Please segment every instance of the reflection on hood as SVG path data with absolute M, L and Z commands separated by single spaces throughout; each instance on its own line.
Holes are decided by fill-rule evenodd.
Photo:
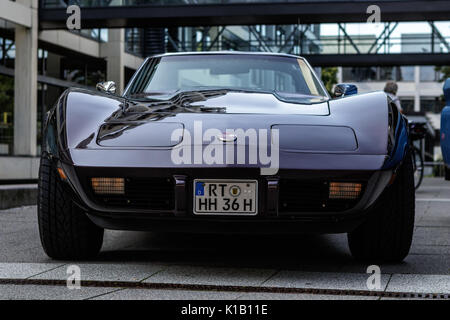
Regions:
M 148 121 L 156 121 L 175 116 L 179 113 L 232 113 L 241 114 L 245 113 L 266 114 L 320 114 L 325 115 L 329 114 L 327 98 L 308 95 L 291 94 L 225 89 L 215 90 L 184 91 L 158 98 L 151 97 L 147 100 L 129 99 L 124 101 L 118 110 L 105 120 L 106 124 L 101 129 L 99 133 L 99 139 L 111 139 L 121 135 L 127 130 L 137 127 Z
M 228 91 L 224 90 L 209 91 L 182 92 L 174 95 L 168 99 L 153 99 L 146 102 L 137 102 L 131 101 L 121 104 L 121 108 L 104 121 L 108 123 L 101 127 L 98 136 L 98 141 L 113 139 L 121 135 L 126 131 L 137 127 L 141 125 L 146 121 L 155 121 L 164 119 L 164 118 L 173 116 L 177 113 L 184 112 L 212 112 L 221 113 L 225 112 L 225 108 L 212 108 L 201 105 L 192 105 L 193 103 L 202 102 L 214 97 L 225 95 Z
M 148 101 L 136 101 L 130 100 L 128 104 L 123 104 L 121 109 L 114 113 L 105 121 L 139 121 L 158 120 L 182 112 L 213 112 L 220 113 L 225 112 L 225 107 L 213 108 L 197 103 L 206 101 L 209 99 L 225 95 L 229 91 L 225 90 L 207 90 L 203 91 L 181 92 L 166 99 L 150 99 Z

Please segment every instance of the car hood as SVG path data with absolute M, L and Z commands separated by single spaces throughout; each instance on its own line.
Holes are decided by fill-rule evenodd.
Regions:
M 326 101 L 311 96 L 299 97 L 280 97 L 274 94 L 266 93 L 231 92 L 222 90 L 212 91 L 180 93 L 165 99 L 153 99 L 146 101 L 127 101 L 100 126 L 97 137 L 97 145 L 104 147 L 173 147 L 183 141 L 182 134 L 174 138 L 173 134 L 177 129 L 192 132 L 201 124 L 202 130 L 215 129 L 224 132 L 229 129 L 265 129 L 270 131 L 273 124 L 284 118 L 297 115 L 310 116 L 329 116 L 329 107 Z
M 68 134 L 69 146 L 77 149 L 108 148 L 172 148 L 195 136 L 202 135 L 208 130 L 215 130 L 214 137 L 230 130 L 256 131 L 270 134 L 277 130 L 279 134 L 280 146 L 281 150 L 294 151 L 298 150 L 327 152 L 332 151 L 352 152 L 357 149 L 357 140 L 354 130 L 342 123 L 334 123 L 324 120 L 330 117 L 329 101 L 316 101 L 311 97 L 301 98 L 305 103 L 300 103 L 291 97 L 283 97 L 284 101 L 274 94 L 266 93 L 228 92 L 219 89 L 218 91 L 192 92 L 175 95 L 166 99 L 153 99 L 146 101 L 134 101 L 111 97 L 74 92 L 69 95 L 68 102 L 86 107 L 91 113 L 90 118 L 78 108 L 71 108 L 69 118 L 79 125 L 77 130 L 71 130 L 72 124 L 68 128 L 73 134 Z M 202 139 L 192 141 L 194 145 L 211 143 Z M 82 134 L 81 127 L 90 127 L 97 132 L 88 131 Z M 238 140 L 238 144 L 247 142 Z

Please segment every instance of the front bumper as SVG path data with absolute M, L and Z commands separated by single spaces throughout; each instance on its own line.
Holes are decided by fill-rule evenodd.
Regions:
M 276 176 L 261 176 L 258 168 L 119 168 L 75 167 L 63 164 L 64 171 L 67 173 L 74 195 L 75 202 L 86 211 L 93 222 L 106 229 L 186 232 L 265 233 L 338 233 L 351 231 L 365 220 L 366 213 L 386 187 L 392 176 L 392 171 L 360 171 L 338 170 L 331 171 L 311 170 L 280 170 Z M 259 187 L 258 203 L 259 213 L 252 217 L 222 216 L 197 216 L 193 214 L 192 180 L 199 179 L 257 179 Z M 173 206 L 163 209 L 150 209 L 142 207 L 108 205 L 95 200 L 89 185 L 89 178 L 95 176 L 143 178 L 165 178 L 173 181 Z M 344 210 L 334 211 L 333 208 L 325 210 L 304 210 L 290 211 L 280 207 L 280 182 L 287 179 L 294 180 L 300 184 L 313 181 L 362 181 L 365 187 L 362 195 L 354 205 Z

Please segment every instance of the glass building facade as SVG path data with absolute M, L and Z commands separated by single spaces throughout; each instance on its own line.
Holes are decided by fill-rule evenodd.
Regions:
M 408 22 L 369 24 L 365 23 L 327 24 L 271 25 L 236 26 L 183 27 L 173 28 L 159 28 L 159 32 L 163 34 L 154 41 L 160 41 L 165 51 L 200 51 L 223 50 L 258 51 L 280 52 L 304 55 L 318 54 L 322 55 L 331 54 L 415 54 L 448 54 L 450 47 L 450 21 L 442 22 Z M 148 43 L 148 30 L 154 30 L 158 28 L 130 28 L 126 30 L 128 49 L 137 54 L 143 54 Z
M 14 102 L 15 24 L 0 20 L 0 155 L 34 157 L 39 154 L 39 144 L 45 114 L 66 87 L 78 86 L 93 88 L 98 81 L 120 79 L 121 85 L 129 80 L 140 62 L 147 56 L 165 52 L 234 50 L 243 51 L 259 51 L 305 55 L 312 61 L 316 58 L 315 69 L 331 78 L 329 89 L 338 81 L 356 83 L 361 92 L 382 90 L 385 82 L 391 80 L 398 81 L 401 102 L 406 112 L 420 111 L 438 113 L 441 107 L 442 75 L 435 65 L 449 64 L 448 57 L 450 50 L 450 22 L 447 17 L 411 22 L 397 22 L 391 18 L 379 23 L 354 23 L 331 14 L 325 19 L 320 15 L 311 21 L 294 19 L 271 22 L 228 23 L 212 20 L 204 25 L 193 18 L 186 25 L 173 20 L 171 24 L 161 23 L 150 26 L 144 17 L 141 22 L 117 27 L 122 29 L 103 29 L 111 26 L 104 10 L 102 20 L 91 13 L 105 7 L 117 13 L 130 9 L 144 10 L 142 6 L 152 6 L 159 10 L 165 7 L 174 10 L 171 6 L 194 8 L 201 5 L 279 4 L 305 3 L 309 0 L 194 0 L 39 0 L 39 25 L 34 27 L 44 31 L 38 33 L 37 72 L 38 80 L 36 105 L 29 108 L 36 108 L 37 152 L 27 144 L 25 151 L 13 151 L 20 143 L 13 145 L 14 119 L 21 116 L 14 113 L 15 106 Z M 91 25 L 79 31 L 66 31 L 67 15 L 65 9 L 68 5 L 78 5 L 87 12 L 85 21 L 91 19 Z M 66 37 L 63 42 L 38 38 L 49 30 L 59 29 L 59 39 Z M 428 56 L 428 63 L 413 62 L 401 58 L 405 55 Z M 17 128 L 27 128 L 35 120 L 28 117 Z M 77 46 L 81 38 L 90 42 L 86 47 Z M 59 12 L 61 20 L 51 20 L 53 12 Z M 42 25 L 45 11 L 47 14 L 47 28 Z M 347 5 L 366 2 L 362 1 L 347 1 Z M 370 63 L 361 59 L 371 55 Z M 346 64 L 339 61 L 342 57 L 347 57 Z M 198 22 L 199 26 L 193 26 L 191 21 Z M 436 57 L 440 58 L 439 63 L 433 62 Z M 27 135 L 20 136 L 15 133 L 23 141 Z M 22 79 L 29 79 L 22 73 Z M 332 67 L 328 71 L 323 67 Z M 93 47 L 95 52 L 89 51 Z
M 106 80 L 106 64 L 92 59 L 87 59 L 78 55 L 63 54 L 51 51 L 47 49 L 38 48 L 38 61 L 37 112 L 37 149 L 39 155 L 43 128 L 42 124 L 44 120 L 46 112 L 51 108 L 56 100 L 68 86 L 74 86 L 95 88 L 96 83 Z M 14 79 L 15 45 L 13 39 L 5 37 L 0 37 L 0 155 L 13 155 L 14 116 L 21 116 L 14 114 Z

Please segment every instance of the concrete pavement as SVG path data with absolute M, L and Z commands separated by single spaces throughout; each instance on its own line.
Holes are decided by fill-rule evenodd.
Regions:
M 305 235 L 284 237 L 266 236 L 246 236 L 163 234 L 140 232 L 106 231 L 102 253 L 93 261 L 75 262 L 80 267 L 82 281 L 86 281 L 81 290 L 68 290 L 65 286 L 68 262 L 53 261 L 46 256 L 40 245 L 37 227 L 35 206 L 17 208 L 0 211 L 0 299 L 160 299 L 383 299 L 401 292 L 401 297 L 420 298 L 420 294 L 441 294 L 445 299 L 450 293 L 450 183 L 443 180 L 426 178 L 416 197 L 416 228 L 411 252 L 402 264 L 381 264 L 381 287 L 376 290 L 376 295 L 367 288 L 367 265 L 353 261 L 347 246 L 346 235 Z

